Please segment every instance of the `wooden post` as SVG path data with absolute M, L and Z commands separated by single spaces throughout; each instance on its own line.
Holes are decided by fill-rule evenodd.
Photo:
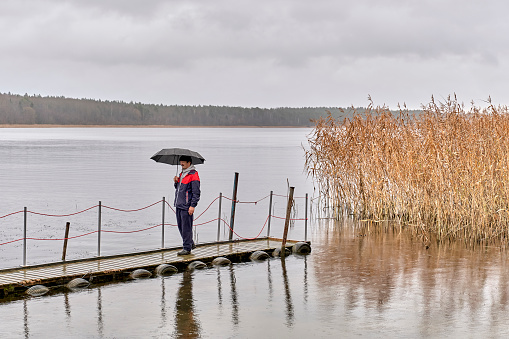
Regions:
M 229 241 L 232 241 L 233 237 L 233 233 L 235 216 L 235 212 L 237 197 L 237 193 L 238 183 L 239 173 L 235 171 L 234 184 L 233 191 L 232 204 L 230 222 L 230 226 Z
M 165 241 L 165 206 L 166 202 L 165 201 L 165 197 L 163 197 L 162 200 L 162 233 L 161 244 L 161 248 L 164 249 Z
M 305 232 L 304 241 L 307 241 L 307 235 L 308 217 L 308 193 L 306 193 L 305 198 Z
M 70 224 L 70 222 L 67 222 L 66 224 L 66 228 L 65 233 L 63 247 L 62 257 L 62 261 L 65 261 L 67 247 L 69 234 Z
M 218 220 L 217 238 L 218 243 L 219 242 L 220 236 L 220 232 L 221 218 L 222 200 L 222 193 L 220 193 L 219 196 L 219 203 Z
M 27 207 L 24 207 L 24 222 L 23 241 L 23 266 L 26 266 L 26 261 L 27 243 Z
M 97 252 L 97 256 L 100 257 L 101 241 L 101 217 L 102 207 L 102 203 L 103 202 L 99 201 L 98 208 L 98 241 Z
M 295 187 L 290 187 L 289 195 L 287 205 L 287 210 L 286 214 L 284 230 L 281 249 L 281 256 L 284 257 L 285 255 L 285 248 L 286 244 L 289 225 L 292 205 L 294 192 Z
M 271 221 L 272 209 L 273 195 L 273 191 L 270 191 L 269 206 L 269 211 L 267 233 L 267 237 L 270 237 L 270 231 Z

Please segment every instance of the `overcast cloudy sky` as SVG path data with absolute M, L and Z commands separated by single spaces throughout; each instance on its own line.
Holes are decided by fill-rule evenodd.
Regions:
M 327 106 L 336 107 L 368 105 L 367 96 L 371 95 L 376 104 L 386 104 L 393 108 L 404 101 L 410 108 L 418 108 L 433 95 L 439 100 L 455 92 L 460 100 L 468 103 L 473 100 L 480 105 L 490 94 L 495 104 L 509 104 L 509 19 L 509 2 L 500 0 L 471 1 L 467 0 L 280 0 L 181 0 L 1 0 L 0 7 L 0 92 L 23 93 L 109 100 L 140 101 L 146 103 L 275 107 Z

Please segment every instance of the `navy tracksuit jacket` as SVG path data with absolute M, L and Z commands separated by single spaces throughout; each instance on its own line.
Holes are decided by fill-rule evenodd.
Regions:
M 189 207 L 196 207 L 200 197 L 200 179 L 196 170 L 192 170 L 183 178 L 181 178 L 181 173 L 179 177 L 179 183 L 174 184 L 176 190 L 175 193 L 175 200 L 174 205 L 176 208 L 176 215 L 178 227 L 183 240 L 183 250 L 191 251 L 194 244 L 192 237 L 192 228 L 194 216 L 189 214 L 188 211 Z

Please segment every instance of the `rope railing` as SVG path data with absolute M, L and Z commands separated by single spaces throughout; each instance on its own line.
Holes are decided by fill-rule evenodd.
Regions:
M 161 227 L 162 231 L 162 240 L 163 244 L 162 248 L 164 248 L 164 226 L 176 227 L 176 224 L 166 223 L 164 217 L 164 212 L 166 205 L 175 213 L 175 210 L 167 200 L 163 199 L 143 207 L 135 209 L 123 209 L 100 204 L 101 203 L 73 213 L 63 214 L 52 214 L 32 211 L 26 209 L 17 211 L 0 216 L 0 220 L 17 214 L 24 213 L 24 237 L 0 243 L 1 246 L 23 241 L 24 252 L 23 259 L 23 265 L 26 265 L 26 240 L 43 241 L 47 240 L 56 241 L 62 241 L 80 238 L 90 235 L 98 234 L 98 256 L 100 256 L 100 234 L 104 233 L 123 234 L 128 234 L 137 233 Z M 287 195 L 280 195 L 272 193 L 257 200 L 251 201 L 234 200 L 221 194 L 213 199 L 202 212 L 195 217 L 194 221 L 200 219 L 212 206 L 215 202 L 219 200 L 219 216 L 204 222 L 198 223 L 194 223 L 194 228 L 215 222 L 218 222 L 218 242 L 219 240 L 219 231 L 221 222 L 227 226 L 230 231 L 230 240 L 232 240 L 232 234 L 241 239 L 248 240 L 253 240 L 258 238 L 262 235 L 263 230 L 267 228 L 267 237 L 269 236 L 270 230 L 270 222 L 271 218 L 285 220 L 286 218 L 272 214 L 272 196 L 289 198 Z M 98 220 L 98 229 L 93 231 L 65 238 L 39 238 L 26 236 L 27 224 L 27 214 L 30 214 L 49 217 L 67 217 L 81 214 L 96 208 L 98 208 L 99 217 Z M 254 237 L 244 237 L 237 233 L 233 228 L 233 219 L 229 222 L 221 217 L 221 199 L 224 198 L 238 204 L 253 204 L 255 205 L 270 197 L 269 208 L 269 212 L 258 234 Z M 115 211 L 128 213 L 141 211 L 159 204 L 163 202 L 162 223 L 134 230 L 110 230 L 101 228 L 101 208 L 103 208 Z M 291 221 L 305 221 L 307 226 L 307 213 L 305 218 L 290 218 Z M 294 197 L 298 199 L 303 197 Z M 306 210 L 307 208 L 307 199 L 306 201 Z
M 96 233 L 100 232 L 96 230 L 97 231 L 93 231 L 83 234 L 66 238 L 36 238 L 30 237 L 26 238 L 26 240 L 45 241 L 60 241 L 73 239 Z M 23 240 L 22 238 L 21 240 Z
M 94 208 L 98 207 L 100 205 L 97 205 L 90 207 L 81 211 L 69 214 L 58 215 L 54 214 L 48 214 L 30 211 L 31 210 L 27 210 L 27 213 L 29 213 L 37 215 L 52 217 L 64 217 L 71 216 L 83 213 Z M 22 210 L 21 212 L 23 212 Z
M 5 245 L 16 242 L 20 241 L 25 240 L 25 238 L 22 238 L 18 239 L 2 243 L 0 243 L 0 246 Z
M 253 240 L 259 238 L 265 227 L 266 226 L 269 219 L 269 216 L 267 216 L 266 220 L 257 236 L 253 238 L 246 238 L 241 236 L 233 230 L 230 226 L 225 220 L 221 218 L 221 219 L 235 235 L 240 238 L 246 240 Z
M 215 201 L 216 201 L 220 198 L 219 196 L 215 198 L 208 206 L 200 215 L 197 215 L 199 216 L 193 219 L 196 220 L 200 218 L 212 205 Z
M 44 216 L 53 217 L 65 217 L 77 215 L 98 207 L 100 205 L 95 205 L 80 211 L 72 213 L 66 214 L 50 214 L 38 212 L 27 210 L 27 213 Z M 144 207 L 136 209 L 122 209 L 104 205 L 101 206 L 104 208 L 122 212 L 135 212 L 147 209 L 158 204 L 162 202 L 162 200 L 158 201 Z M 262 198 L 255 201 L 245 201 L 237 200 L 234 202 L 238 203 L 251 204 L 256 204 L 268 198 L 271 195 L 267 195 Z M 216 201 L 220 198 L 217 196 L 199 216 L 195 218 L 195 220 L 202 216 L 212 205 Z M 0 217 L 0 219 L 13 215 L 25 212 L 21 210 L 15 212 L 9 213 Z M 165 201 L 166 205 L 175 212 L 174 208 L 170 204 L 168 201 Z M 273 194 L 273 196 L 284 197 L 288 198 L 288 195 L 283 195 Z M 228 200 L 233 201 L 233 199 L 226 196 L 221 196 Z M 304 197 L 293 197 L 296 198 L 306 198 Z
M 106 205 L 102 205 L 102 207 L 113 210 L 123 212 L 134 212 L 139 211 L 150 208 L 151 207 L 158 204 L 164 200 L 160 200 L 156 202 L 147 206 L 137 209 L 129 209 L 131 210 L 124 209 L 120 209 L 111 207 Z
M 170 207 L 171 210 L 175 213 L 176 213 L 175 209 L 170 205 L 168 201 L 165 201 L 165 204 L 169 207 Z
M 283 197 L 288 198 L 288 195 L 272 194 L 275 196 L 279 197 Z M 297 197 L 295 196 L 292 198 L 297 199 L 303 199 L 307 198 L 305 196 L 303 197 Z
M 156 227 L 162 226 L 163 225 L 162 223 L 157 225 L 156 225 L 141 229 L 132 231 L 121 231 L 105 230 L 101 230 L 101 232 L 110 233 L 123 234 L 127 234 L 140 232 L 155 228 Z M 164 224 L 167 225 L 169 224 Z
M 0 216 L 0 219 L 5 218 L 9 216 L 14 215 L 19 213 L 23 213 L 24 211 L 22 210 L 20 211 L 14 212 L 7 214 L 3 216 Z
M 247 201 L 235 200 L 236 203 L 243 204 L 254 204 L 256 205 L 257 203 L 266 199 L 271 196 L 270 195 L 270 194 L 258 200 L 254 201 Z M 233 199 L 226 196 L 224 196 L 222 197 L 233 202 L 234 201 Z
M 308 218 L 289 218 L 290 221 L 302 221 L 309 220 Z M 274 215 L 269 215 L 272 217 L 279 219 L 286 220 L 286 218 L 285 217 L 281 217 Z
M 4 243 L 0 243 L 0 246 L 19 241 L 25 240 L 46 241 L 46 240 L 51 241 L 58 241 L 69 240 L 93 234 L 99 232 L 98 230 L 70 237 L 64 238 L 37 238 L 31 237 L 15 239 Z M 154 225 L 146 228 L 130 231 L 100 230 L 101 232 L 106 233 L 127 234 L 140 232 L 162 226 L 162 222 L 161 224 Z M 223 219 L 218 218 L 214 218 L 205 222 L 192 225 L 195 227 L 200 226 L 219 220 L 223 221 L 228 227 L 230 227 L 228 223 Z M 234 232 L 237 236 L 243 239 L 254 239 L 258 238 L 265 227 L 269 217 L 268 216 L 261 230 L 255 238 L 245 238 Z M 176 227 L 176 224 L 165 224 L 167 226 L 171 226 Z

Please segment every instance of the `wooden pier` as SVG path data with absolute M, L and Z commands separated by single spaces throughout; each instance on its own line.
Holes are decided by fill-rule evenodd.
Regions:
M 210 263 L 215 257 L 225 257 L 234 262 L 246 261 L 254 251 L 264 251 L 271 254 L 273 250 L 282 246 L 284 240 L 276 238 L 259 238 L 261 239 L 218 242 L 197 245 L 190 256 L 177 256 L 177 252 L 182 248 L 172 248 L 133 253 L 66 261 L 8 269 L 0 270 L 0 298 L 19 295 L 23 294 L 29 286 L 40 285 L 51 287 L 64 285 L 75 278 L 84 278 L 93 283 L 97 283 L 129 279 L 129 274 L 136 269 L 144 269 L 152 271 L 159 265 L 164 263 L 174 265 L 181 271 L 185 270 L 188 264 L 193 261 L 199 260 L 205 263 Z M 288 240 L 284 246 L 289 249 L 298 242 Z

